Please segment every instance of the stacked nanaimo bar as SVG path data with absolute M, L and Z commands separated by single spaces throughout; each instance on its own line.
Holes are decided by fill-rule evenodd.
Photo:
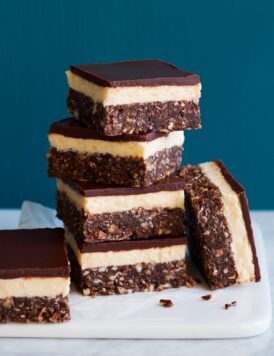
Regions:
M 48 176 L 57 178 L 57 215 L 64 222 L 66 239 L 69 247 L 73 280 L 82 294 L 92 296 L 130 293 L 138 291 L 152 291 L 191 285 L 191 280 L 187 273 L 185 261 L 186 241 L 184 229 L 184 181 L 174 175 L 181 165 L 184 130 L 200 128 L 199 102 L 201 86 L 198 76 L 180 69 L 170 64 L 157 60 L 143 60 L 105 64 L 83 65 L 72 65 L 67 74 L 69 87 L 68 100 L 68 108 L 73 117 L 52 124 L 49 132 L 50 150 L 48 156 Z

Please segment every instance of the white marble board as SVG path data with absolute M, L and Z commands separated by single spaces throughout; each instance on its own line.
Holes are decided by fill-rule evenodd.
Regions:
M 222 338 L 236 338 L 252 336 L 264 332 L 269 326 L 271 322 L 271 301 L 269 283 L 266 266 L 262 235 L 257 225 L 253 223 L 255 237 L 262 278 L 261 282 L 241 285 L 211 292 L 203 285 L 199 284 L 193 288 L 184 288 L 151 293 L 138 293 L 129 295 L 91 298 L 81 296 L 77 291 L 72 291 L 70 296 L 71 314 L 71 321 L 63 324 L 49 325 L 25 324 L 10 324 L 0 325 L 0 337 L 69 338 L 148 338 L 155 339 Z M 164 308 L 158 305 L 161 298 L 171 299 L 175 305 L 171 308 Z M 201 300 L 201 296 L 211 293 L 213 298 L 208 301 Z M 236 301 L 237 305 L 226 310 L 223 305 Z

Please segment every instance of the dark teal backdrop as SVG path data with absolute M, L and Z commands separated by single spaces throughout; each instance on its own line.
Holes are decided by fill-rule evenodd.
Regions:
M 28 199 L 54 206 L 55 181 L 47 178 L 46 152 L 48 148 L 47 133 L 50 123 L 67 116 L 66 103 L 67 87 L 64 72 L 72 63 L 102 62 L 142 58 L 161 58 L 200 74 L 203 86 L 201 107 L 203 130 L 186 133 L 184 161 L 193 163 L 220 158 L 247 189 L 251 207 L 259 209 L 274 209 L 274 162 L 273 158 L 274 114 L 274 10 L 273 1 L 224 1 L 163 1 L 159 0 L 113 1 L 37 1 L 5 1 L 0 1 L 0 92 L 1 144 L 0 207 L 19 207 L 23 200 Z

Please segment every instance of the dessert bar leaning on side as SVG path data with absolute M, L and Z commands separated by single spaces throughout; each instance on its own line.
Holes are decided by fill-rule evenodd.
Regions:
M 16 230 L 4 230 L 0 231 L 0 322 L 25 322 L 54 323 L 66 321 L 70 319 L 70 312 L 68 302 L 68 297 L 70 282 L 70 270 L 65 245 L 63 229 L 46 229 Z
M 199 76 L 182 70 L 171 64 L 158 60 L 141 60 L 106 64 L 72 65 L 67 74 L 68 83 L 70 88 L 67 101 L 68 109 L 73 116 L 88 126 L 108 136 L 127 135 L 132 134 L 147 133 L 152 131 L 163 132 L 178 130 L 194 129 L 200 127 L 200 117 L 199 102 L 201 87 Z
M 48 173 L 50 177 L 67 178 L 78 180 L 87 180 L 95 183 L 114 184 L 127 186 L 140 187 L 149 186 L 171 174 L 176 170 L 180 168 L 182 156 L 182 145 L 184 141 L 184 131 L 176 131 L 169 133 L 151 133 L 144 135 L 136 135 L 111 137 L 105 136 L 91 129 L 81 126 L 78 121 L 71 119 L 66 119 L 59 122 L 52 124 L 49 133 L 49 138 L 51 149 L 48 155 Z
M 186 237 L 159 238 L 140 240 L 120 241 L 100 243 L 83 243 L 65 227 L 72 269 L 72 279 L 75 283 L 77 287 L 84 295 L 89 296 L 121 294 L 149 291 L 158 291 L 169 288 L 177 288 L 185 285 L 192 286 L 192 281 L 187 273 L 185 260 L 186 242 Z
M 188 238 L 190 253 L 193 259 L 199 268 L 211 289 L 216 289 L 239 283 L 254 281 L 260 281 L 260 271 L 258 263 L 246 196 L 244 190 L 228 171 L 222 162 L 218 161 L 213 161 L 194 166 L 187 166 L 181 170 L 180 174 L 186 184 L 185 190 L 186 214 L 186 223 L 188 234 Z
M 82 241 L 93 242 L 113 241 L 135 239 L 143 239 L 161 235 L 165 235 L 180 236 L 184 231 L 184 193 L 182 180 L 179 177 L 171 176 L 147 188 L 135 188 L 95 184 L 81 181 L 73 181 L 66 179 L 57 179 L 57 215 L 70 230 L 73 234 L 77 235 Z

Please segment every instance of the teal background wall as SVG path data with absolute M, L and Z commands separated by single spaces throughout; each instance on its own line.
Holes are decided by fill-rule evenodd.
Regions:
M 139 58 L 162 58 L 183 68 L 200 74 L 203 85 L 202 99 L 201 103 L 203 130 L 186 133 L 184 162 L 196 163 L 207 160 L 222 159 L 242 184 L 246 187 L 251 207 L 259 209 L 274 209 L 274 164 L 273 159 L 274 103 L 274 1 L 258 1 L 191 1 L 131 0 L 101 1 L 21 0 L 5 1 L 1 0 L 0 5 L 0 114 L 1 121 L 0 207 L 19 207 L 24 199 L 28 199 L 54 206 L 55 182 L 47 178 L 46 153 L 48 149 L 47 134 L 50 123 L 67 116 L 65 100 L 67 88 L 64 72 L 71 63 L 103 62 Z

